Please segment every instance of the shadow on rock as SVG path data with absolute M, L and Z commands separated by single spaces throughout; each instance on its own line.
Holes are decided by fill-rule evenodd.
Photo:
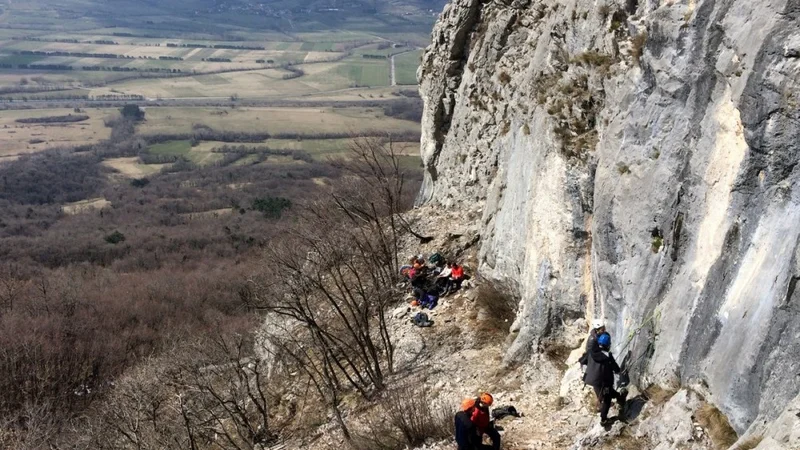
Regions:
M 641 395 L 640 395 L 626 401 L 624 413 L 620 419 L 626 422 L 629 422 L 638 418 L 647 402 L 647 399 Z

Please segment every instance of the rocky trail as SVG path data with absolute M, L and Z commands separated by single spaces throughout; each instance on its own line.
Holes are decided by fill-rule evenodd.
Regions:
M 704 449 L 727 448 L 737 440 L 728 423 L 704 422 L 697 417 L 708 405 L 700 394 L 692 390 L 667 391 L 653 385 L 646 393 L 631 385 L 624 421 L 616 421 L 611 427 L 602 427 L 595 406 L 593 390 L 582 382 L 582 371 L 577 361 L 583 350 L 589 325 L 582 318 L 564 324 L 558 336 L 548 343 L 543 343 L 531 359 L 522 364 L 505 362 L 507 353 L 515 338 L 515 333 L 500 329 L 481 305 L 482 283 L 488 282 L 478 277 L 466 283 L 464 289 L 441 299 L 439 305 L 432 310 L 411 307 L 405 300 L 391 311 L 392 329 L 396 347 L 396 375 L 392 384 L 405 386 L 410 394 L 424 392 L 436 402 L 456 408 L 462 399 L 486 390 L 495 396 L 495 407 L 513 405 L 523 416 L 518 418 L 509 417 L 499 420 L 504 450 L 611 449 L 627 450 L 642 449 Z M 456 256 L 467 266 L 475 267 L 477 230 L 474 226 L 454 227 L 433 225 L 420 227 L 419 234 L 435 237 L 430 243 L 420 246 L 416 240 L 409 240 L 405 252 L 430 254 L 437 251 Z M 413 213 L 433 224 L 464 224 L 464 218 L 480 211 L 452 213 L 423 209 Z M 313 449 L 341 448 L 345 443 L 332 429 Z M 455 450 L 453 439 L 427 442 L 420 450 Z M 435 324 L 423 329 L 410 323 L 411 316 L 423 310 Z M 348 419 L 357 423 L 362 415 L 373 414 L 368 410 L 352 413 Z M 800 418 L 786 418 L 793 426 L 800 430 Z M 618 417 L 619 409 L 614 404 L 609 417 Z
M 519 301 L 513 335 L 503 360 L 529 366 L 547 341 L 558 341 L 579 320 L 602 319 L 613 337 L 612 351 L 637 363 L 630 376 L 637 383 L 686 396 L 664 414 L 685 416 L 678 429 L 692 430 L 691 415 L 712 416 L 734 431 L 719 434 L 713 448 L 800 448 L 800 431 L 777 432 L 772 424 L 795 421 L 800 397 L 800 290 L 795 288 L 800 275 L 800 151 L 800 81 L 800 14 L 797 2 L 782 0 L 557 1 L 553 0 L 498 1 L 454 0 L 442 11 L 419 71 L 423 111 L 421 151 L 426 173 L 418 203 L 445 211 L 477 211 L 460 223 L 477 223 L 476 267 L 482 279 L 502 287 Z M 644 423 L 625 427 L 626 432 L 653 435 L 652 448 L 705 448 L 692 433 L 643 432 Z
M 608 449 L 630 450 L 639 449 L 705 449 L 728 448 L 736 443 L 737 436 L 718 411 L 705 401 L 701 385 L 694 389 L 665 390 L 653 384 L 643 393 L 637 385 L 631 385 L 625 412 L 620 422 L 618 405 L 612 406 L 610 417 L 619 419 L 610 427 L 601 427 L 598 413 L 594 413 L 595 403 L 593 389 L 583 384 L 581 367 L 577 362 L 584 349 L 589 324 L 582 318 L 563 324 L 559 334 L 550 341 L 542 344 L 531 359 L 522 364 L 505 361 L 517 333 L 494 332 L 485 333 L 487 323 L 496 326 L 478 298 L 482 293 L 481 284 L 488 281 L 479 277 L 466 284 L 467 288 L 442 299 L 434 310 L 424 310 L 435 323 L 431 328 L 419 328 L 410 323 L 410 316 L 423 309 L 399 305 L 393 312 L 393 328 L 397 341 L 398 367 L 408 369 L 415 384 L 435 394 L 437 398 L 457 406 L 462 399 L 485 390 L 495 395 L 495 406 L 512 405 L 524 415 L 519 418 L 508 417 L 499 421 L 505 450 Z M 465 264 L 474 267 L 477 256 L 475 245 L 478 230 L 466 218 L 481 213 L 477 208 L 456 213 L 423 208 L 413 214 L 426 219 L 419 232 L 435 239 L 421 248 L 410 241 L 407 252 L 417 249 L 427 255 L 437 251 L 459 256 Z M 737 448 L 743 450 L 772 439 L 768 433 L 759 437 L 743 438 Z M 431 450 L 454 450 L 452 439 L 420 447 Z M 797 437 L 800 433 L 800 418 L 785 414 L 785 419 Z M 461 228 L 447 224 L 468 224 Z

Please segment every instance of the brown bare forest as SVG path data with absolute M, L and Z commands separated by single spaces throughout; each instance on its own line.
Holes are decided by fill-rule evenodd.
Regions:
M 383 388 L 383 376 L 391 371 L 392 349 L 382 319 L 385 303 L 397 281 L 397 240 L 405 225 L 388 219 L 409 206 L 421 180 L 417 169 L 403 169 L 387 135 L 359 140 L 349 158 L 336 161 L 316 160 L 305 154 L 294 155 L 295 164 L 271 163 L 270 149 L 250 149 L 260 155 L 257 164 L 236 165 L 234 156 L 210 166 L 198 167 L 184 161 L 175 169 L 132 181 L 117 176 L 102 163 L 106 158 L 140 156 L 146 143 L 137 135 L 134 120 L 121 118 L 108 124 L 113 129 L 110 141 L 80 148 L 51 150 L 0 165 L 0 419 L 0 447 L 11 449 L 133 448 L 144 449 L 251 449 L 290 428 L 289 423 L 270 423 L 278 416 L 291 416 L 274 391 L 284 388 L 265 381 L 278 371 L 300 370 L 317 399 L 335 411 L 342 392 L 351 390 L 367 397 Z M 98 198 L 108 201 L 104 206 L 67 214 L 64 204 Z M 267 313 L 279 318 L 284 334 L 258 332 Z M 245 136 L 229 136 L 226 142 L 253 142 Z M 270 358 L 286 361 L 278 370 Z

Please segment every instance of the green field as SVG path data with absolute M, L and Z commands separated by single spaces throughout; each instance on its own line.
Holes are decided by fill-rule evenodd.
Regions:
M 139 131 L 143 134 L 170 134 L 191 132 L 195 124 L 201 124 L 219 130 L 259 133 L 298 133 L 302 134 L 325 133 L 357 133 L 370 130 L 383 130 L 401 132 L 416 132 L 420 128 L 416 123 L 385 116 L 381 109 L 360 107 L 340 108 L 329 107 L 323 108 L 238 108 L 234 109 L 220 108 L 163 107 L 146 109 L 146 121 L 139 126 Z
M 409 48 L 403 44 L 392 44 L 388 42 L 382 42 L 380 43 L 367 45 L 359 47 L 353 50 L 353 53 L 357 55 L 382 55 L 388 57 L 394 54 L 400 53 L 408 50 Z
M 20 55 L 4 54 L 0 54 L 0 64 L 11 64 L 16 67 L 22 64 L 30 64 L 39 62 L 46 57 L 34 55 Z
M 396 81 L 398 85 L 417 85 L 416 73 L 419 66 L 422 53 L 421 49 L 416 51 L 412 51 L 395 56 Z
M 377 60 L 361 58 L 349 58 L 336 68 L 336 73 L 348 79 L 352 86 L 386 86 L 390 84 L 390 69 L 388 60 Z
M 212 141 L 204 141 L 192 147 L 190 141 L 184 140 L 170 141 L 152 145 L 148 148 L 148 152 L 153 155 L 168 156 L 181 156 L 199 165 L 209 164 L 222 159 L 222 154 L 213 151 L 222 146 L 265 146 L 274 150 L 297 150 L 304 151 L 315 157 L 323 157 L 348 154 L 353 144 L 353 139 L 347 138 L 335 139 L 268 139 L 259 144 L 236 144 Z M 418 142 L 397 142 L 397 151 L 401 153 L 410 153 L 416 157 Z
M 168 156 L 180 156 L 198 165 L 203 165 L 212 164 L 222 159 L 224 155 L 215 153 L 211 150 L 226 144 L 219 142 L 202 142 L 193 147 L 189 140 L 178 140 L 152 145 L 148 148 L 148 152 L 153 155 Z
M 171 141 L 159 144 L 155 144 L 149 147 L 148 152 L 155 155 L 172 156 L 186 156 L 191 150 L 191 143 L 187 140 L 183 140 L 179 141 Z

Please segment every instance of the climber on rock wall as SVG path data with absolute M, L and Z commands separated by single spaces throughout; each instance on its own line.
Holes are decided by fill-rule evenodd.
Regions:
M 598 399 L 601 420 L 601 424 L 606 425 L 609 423 L 608 414 L 613 399 L 616 399 L 619 406 L 621 416 L 626 399 L 626 394 L 621 394 L 614 389 L 615 374 L 620 372 L 620 367 L 616 362 L 610 350 L 611 340 L 609 333 L 604 332 L 598 335 L 596 343 L 588 354 L 588 365 L 584 378 L 584 382 L 592 386 Z

